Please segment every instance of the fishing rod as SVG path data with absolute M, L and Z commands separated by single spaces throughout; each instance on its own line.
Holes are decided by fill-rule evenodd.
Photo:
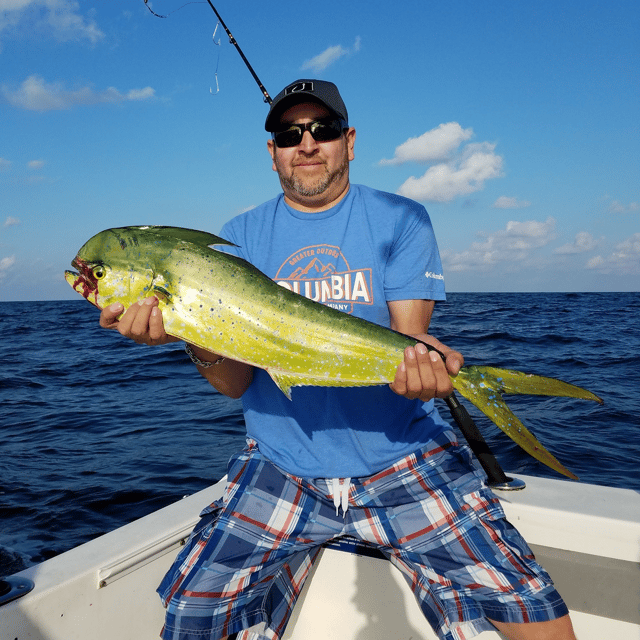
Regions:
M 210 0 L 206 0 L 218 19 L 221 25 L 229 37 L 229 42 L 235 47 L 249 71 L 258 85 L 264 97 L 265 102 L 270 105 L 272 100 L 269 94 L 252 67 L 237 42 L 213 4 Z

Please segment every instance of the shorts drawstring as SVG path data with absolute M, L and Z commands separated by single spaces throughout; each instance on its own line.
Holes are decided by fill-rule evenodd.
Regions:
M 351 482 L 351 478 L 346 478 L 342 479 L 338 478 L 333 478 L 332 481 L 333 502 L 336 509 L 336 515 L 338 515 L 340 506 L 342 507 L 344 517 L 348 509 L 348 501 Z

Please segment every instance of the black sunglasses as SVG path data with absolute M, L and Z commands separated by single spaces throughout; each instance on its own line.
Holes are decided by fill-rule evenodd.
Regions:
M 278 148 L 286 148 L 296 146 L 300 144 L 304 135 L 305 131 L 309 131 L 316 142 L 324 142 L 336 140 L 342 135 L 343 130 L 348 128 L 347 122 L 342 119 L 325 119 L 303 124 L 288 124 L 286 129 L 280 131 L 272 132 L 272 138 Z

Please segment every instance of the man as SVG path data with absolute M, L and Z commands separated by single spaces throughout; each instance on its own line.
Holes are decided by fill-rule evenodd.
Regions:
M 444 298 L 440 261 L 429 218 L 421 204 L 349 183 L 349 162 L 354 159 L 355 129 L 349 126 L 346 108 L 334 84 L 316 80 L 299 80 L 285 88 L 273 101 L 264 128 L 273 134 L 267 146 L 284 193 L 227 223 L 220 234 L 239 246 L 232 250 L 287 288 L 428 342 L 447 354 L 446 364 L 420 344 L 407 349 L 391 386 L 359 388 L 296 387 L 288 401 L 265 372 L 188 344 L 186 349 L 202 375 L 221 393 L 242 398 L 248 437 L 246 449 L 230 460 L 225 498 L 205 509 L 189 541 L 158 589 L 168 612 L 162 636 L 166 640 L 218 639 L 237 634 L 242 640 L 280 639 L 300 590 L 323 542 L 346 534 L 376 545 L 403 572 L 432 628 L 445 640 L 463 640 L 495 626 L 510 639 L 575 640 L 565 604 L 521 537 L 505 519 L 498 501 L 484 485 L 484 475 L 433 406 L 433 399 L 452 392 L 448 372 L 456 375 L 463 357 L 427 335 L 435 300 Z M 150 297 L 125 311 L 118 304 L 102 311 L 100 324 L 146 344 L 161 344 L 175 340 L 165 334 L 157 301 Z

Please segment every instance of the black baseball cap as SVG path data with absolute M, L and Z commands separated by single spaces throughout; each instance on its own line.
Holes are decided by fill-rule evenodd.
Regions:
M 299 79 L 285 87 L 272 101 L 268 115 L 265 122 L 265 130 L 271 132 L 276 130 L 282 113 L 295 104 L 302 102 L 316 102 L 322 105 L 338 117 L 348 123 L 348 115 L 346 107 L 335 84 L 327 81 L 308 79 Z

